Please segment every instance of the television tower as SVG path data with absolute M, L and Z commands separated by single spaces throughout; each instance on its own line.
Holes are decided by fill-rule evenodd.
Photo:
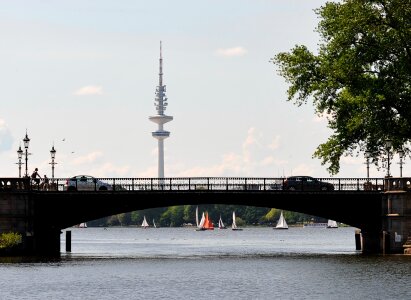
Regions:
M 173 120 L 173 117 L 165 115 L 164 112 L 168 104 L 166 94 L 165 96 L 166 87 L 163 83 L 163 73 L 162 69 L 163 65 L 162 52 L 162 45 L 160 40 L 160 47 L 159 70 L 159 84 L 156 88 L 156 95 L 154 104 L 156 108 L 157 115 L 149 117 L 149 120 L 157 124 L 158 124 L 158 129 L 151 133 L 153 137 L 158 140 L 158 178 L 164 178 L 164 139 L 169 138 L 170 132 L 164 130 L 163 125 L 168 122 Z

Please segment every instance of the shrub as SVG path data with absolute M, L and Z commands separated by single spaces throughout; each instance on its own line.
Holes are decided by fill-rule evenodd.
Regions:
M 7 232 L 9 233 L 4 233 L 0 234 L 0 249 L 6 249 L 11 248 L 21 243 L 22 243 L 22 235 L 18 233 L 12 232 Z

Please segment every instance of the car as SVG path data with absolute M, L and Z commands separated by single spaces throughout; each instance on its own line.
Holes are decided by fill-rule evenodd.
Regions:
M 107 183 L 106 183 L 91 176 L 87 175 L 78 175 L 68 179 L 66 182 L 66 186 L 65 186 L 67 191 L 97 191 L 112 190 L 112 186 Z
M 305 191 L 330 191 L 334 190 L 334 185 L 328 182 L 324 182 L 312 177 L 308 176 L 290 176 L 284 181 L 283 188 L 284 190 L 288 190 L 292 191 L 296 190 Z

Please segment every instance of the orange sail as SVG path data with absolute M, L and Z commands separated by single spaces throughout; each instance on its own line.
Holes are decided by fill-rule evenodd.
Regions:
M 203 228 L 207 230 L 214 230 L 214 226 L 212 222 L 209 218 L 208 216 L 208 212 L 206 212 L 204 225 Z

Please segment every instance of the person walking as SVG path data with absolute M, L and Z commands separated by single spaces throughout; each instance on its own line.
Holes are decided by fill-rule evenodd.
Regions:
M 49 183 L 49 179 L 45 174 L 43 180 L 43 181 L 40 186 L 42 190 L 49 190 L 50 186 Z

